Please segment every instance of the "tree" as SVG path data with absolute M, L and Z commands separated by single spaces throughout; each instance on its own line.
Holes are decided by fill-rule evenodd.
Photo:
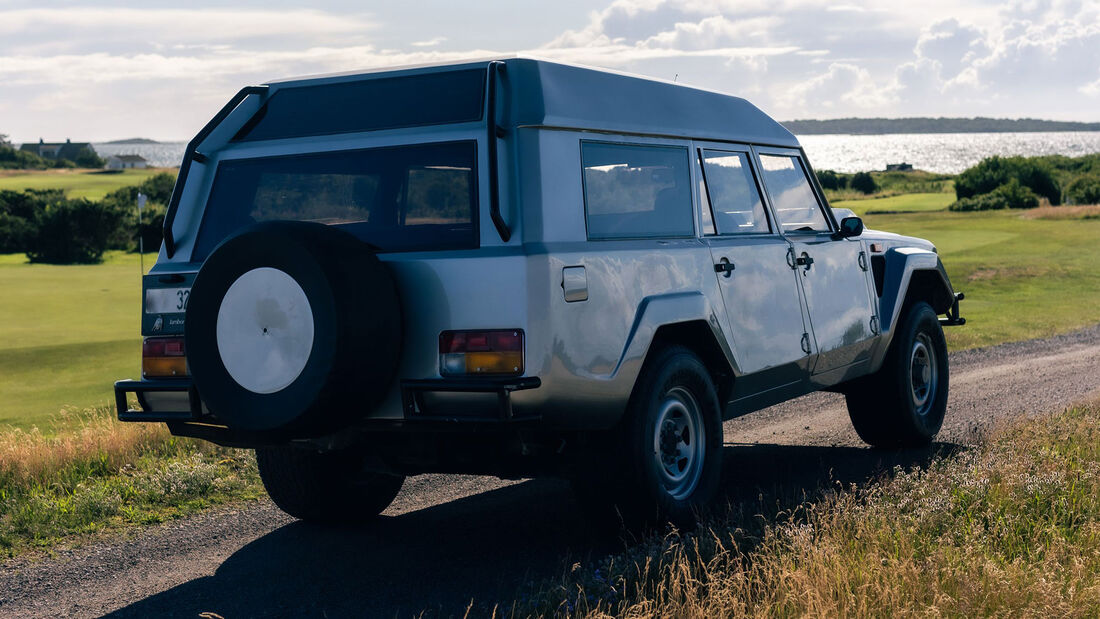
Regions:
M 1068 203 L 1081 205 L 1088 204 L 1100 204 L 1100 176 L 1092 175 L 1086 175 L 1077 178 L 1069 185 L 1066 192 L 1067 199 Z
M 865 194 L 875 193 L 878 189 L 878 187 L 873 177 L 868 172 L 857 172 L 852 178 L 850 182 L 850 187 L 853 189 Z
M 978 164 L 966 170 L 957 177 L 955 182 L 956 194 L 959 200 L 991 192 L 1014 179 L 1021 185 L 1028 188 L 1040 197 L 1045 197 L 1053 206 L 1061 203 L 1061 190 L 1050 163 L 1037 158 L 992 156 L 983 160 Z

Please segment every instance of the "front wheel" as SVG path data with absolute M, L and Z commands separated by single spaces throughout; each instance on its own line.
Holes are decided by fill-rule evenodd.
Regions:
M 282 511 L 304 521 L 333 524 L 350 524 L 366 522 L 378 516 L 394 499 L 403 485 L 405 477 L 364 471 L 362 455 L 350 450 L 324 453 L 288 447 L 256 448 L 256 459 L 261 480 L 271 499 Z
M 722 466 L 722 430 L 719 404 L 711 377 L 698 357 L 685 347 L 669 347 L 648 362 L 640 375 L 623 424 L 607 437 L 607 445 L 594 444 L 588 466 L 575 473 L 572 482 L 582 503 L 615 515 L 620 522 L 630 528 L 670 522 L 683 528 L 692 527 L 699 511 L 709 505 L 718 490 Z
M 851 384 L 846 397 L 850 417 L 859 436 L 867 443 L 879 447 L 902 447 L 928 445 L 943 425 L 949 389 L 949 367 L 945 339 L 937 315 L 927 303 L 919 302 L 910 307 L 906 312 L 880 370 L 874 374 Z

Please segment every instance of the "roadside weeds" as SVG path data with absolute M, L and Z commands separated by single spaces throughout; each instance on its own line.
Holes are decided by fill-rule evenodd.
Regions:
M 746 511 L 713 518 L 694 533 L 653 537 L 621 553 L 588 565 L 577 565 L 558 581 L 532 585 L 531 593 L 497 609 L 510 616 L 627 617 L 797 616 L 988 615 L 1095 616 L 1100 613 L 1100 402 L 1012 424 L 993 433 L 989 441 L 954 457 L 935 459 L 926 468 L 896 469 L 882 480 L 862 487 L 832 488 L 771 519 Z

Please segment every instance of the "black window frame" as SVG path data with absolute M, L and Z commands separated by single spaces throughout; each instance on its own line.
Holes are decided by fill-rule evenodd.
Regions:
M 700 145 L 697 149 L 699 168 L 705 194 L 706 203 L 705 207 L 709 210 L 715 232 L 712 236 L 700 230 L 702 238 L 765 236 L 778 234 L 778 222 L 773 222 L 773 216 L 770 210 L 763 185 L 756 169 L 756 162 L 751 150 L 748 146 L 743 150 L 732 149 L 712 148 Z M 768 229 L 767 231 L 732 232 L 724 233 L 719 230 L 718 221 L 714 214 L 713 205 L 713 200 L 710 194 L 710 186 L 706 176 L 706 151 L 717 153 L 734 154 L 743 155 L 757 192 Z
M 327 155 L 350 154 L 399 148 L 430 146 L 445 146 L 458 144 L 469 145 L 472 149 L 472 164 L 470 189 L 472 216 L 472 243 L 442 247 L 426 245 L 421 245 L 396 248 L 383 248 L 372 246 L 376 254 L 476 250 L 481 248 L 481 195 L 480 164 L 478 140 L 474 138 L 442 141 L 405 143 L 377 147 L 293 153 L 255 157 L 237 158 L 220 160 L 214 172 L 214 176 L 204 202 L 201 222 L 191 249 L 190 262 L 196 262 L 195 253 L 198 249 L 198 244 L 209 222 L 207 211 L 218 182 L 218 175 L 222 163 L 275 159 L 284 160 L 313 158 Z M 204 262 L 218 245 L 197 260 Z M 371 243 L 349 230 L 348 232 L 364 243 Z M 238 232 L 235 230 L 218 242 Z
M 586 240 L 591 242 L 666 239 L 690 239 L 699 237 L 696 227 L 695 208 L 692 187 L 691 160 L 691 149 L 689 145 L 644 143 L 606 140 L 588 140 L 580 139 L 579 144 L 580 171 Z M 585 172 L 586 168 L 584 160 L 584 148 L 586 144 L 635 148 L 665 149 L 670 150 L 674 149 L 682 151 L 685 157 L 685 171 L 687 175 L 687 190 L 690 204 L 687 214 L 691 223 L 691 231 L 683 235 L 671 234 L 659 234 L 635 236 L 592 237 L 589 227 L 589 221 L 588 190 Z
M 791 235 L 802 236 L 834 234 L 839 227 L 818 188 L 816 178 L 807 164 L 803 152 L 784 148 L 754 147 L 754 154 L 760 169 L 761 184 L 768 198 L 768 207 L 773 210 L 777 233 L 786 236 Z M 785 229 L 779 218 L 778 207 L 771 195 L 765 179 L 762 158 L 766 156 L 787 157 L 795 159 L 797 167 L 801 170 L 817 206 L 826 224 L 826 230 L 811 230 Z

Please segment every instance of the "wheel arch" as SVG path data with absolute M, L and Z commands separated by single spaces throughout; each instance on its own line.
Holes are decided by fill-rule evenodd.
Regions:
M 895 248 L 886 252 L 883 290 L 879 308 L 879 317 L 883 340 L 873 367 L 879 366 L 907 309 L 919 301 L 927 302 L 937 314 L 946 313 L 954 303 L 955 293 L 941 260 L 935 252 L 918 248 Z

